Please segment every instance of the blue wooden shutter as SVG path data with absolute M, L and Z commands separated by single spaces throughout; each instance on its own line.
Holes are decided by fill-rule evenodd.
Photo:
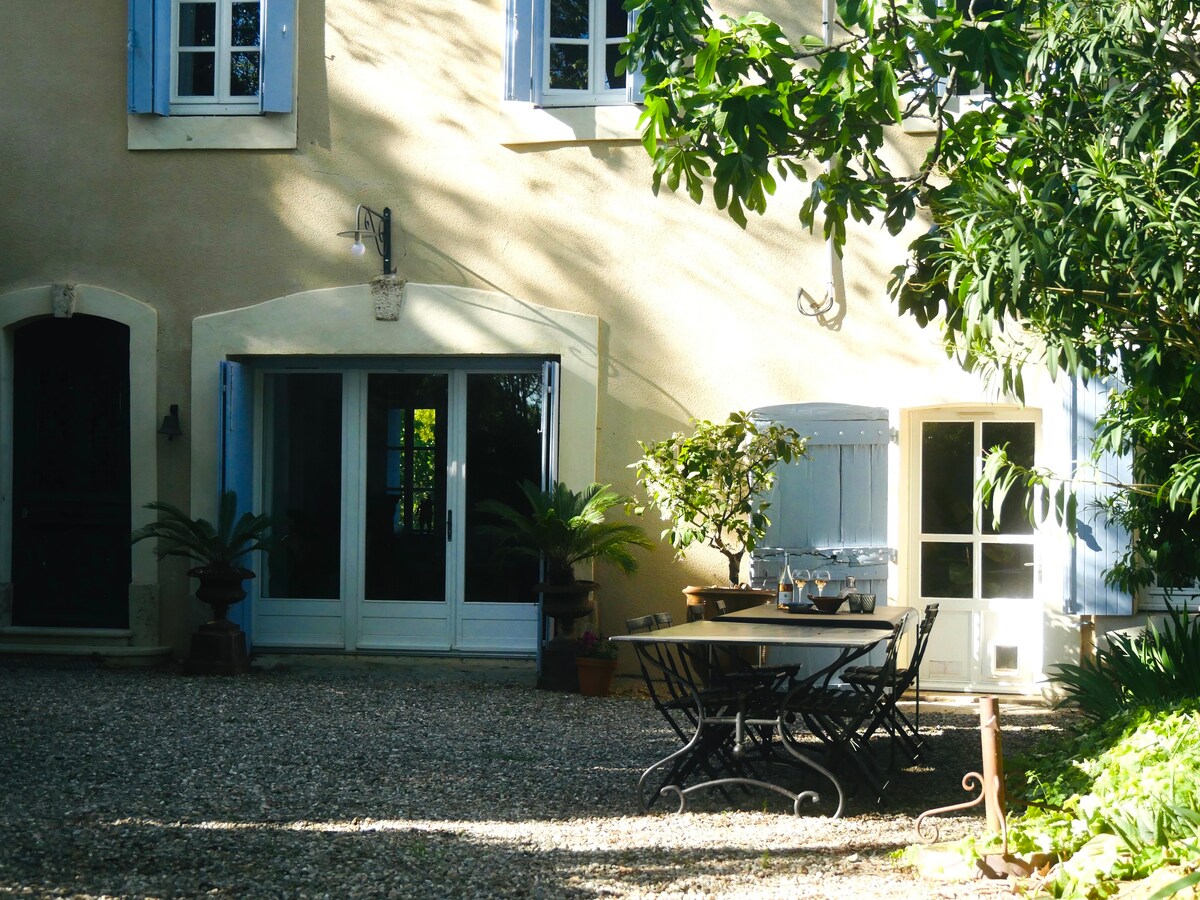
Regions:
M 219 469 L 219 496 L 229 490 L 235 491 L 238 499 L 237 517 L 253 510 L 253 499 L 252 382 L 242 364 L 223 360 L 220 364 Z M 248 646 L 252 641 L 252 602 L 257 593 L 257 579 L 247 584 L 247 598 L 229 609 L 229 617 L 246 632 Z M 259 571 L 259 579 L 267 573 Z
M 262 112 L 285 113 L 292 111 L 294 95 L 294 76 L 296 61 L 296 45 L 295 41 L 296 9 L 295 0 L 266 0 L 262 38 L 263 60 L 262 93 Z
M 778 470 L 768 515 L 771 521 L 763 547 L 818 550 L 821 554 L 793 555 L 794 567 L 829 569 L 833 580 L 839 582 L 854 574 L 862 591 L 876 593 L 882 605 L 886 596 L 886 581 L 891 552 L 887 545 L 888 473 L 888 452 L 891 430 L 886 409 L 842 404 L 810 403 L 761 408 L 752 414 L 760 420 L 781 422 L 808 437 L 808 457 Z M 778 558 L 768 570 L 775 571 L 781 562 Z
M 1095 485 L 1081 484 L 1076 486 L 1077 502 L 1077 537 L 1072 547 L 1066 576 L 1064 613 L 1076 615 L 1132 615 L 1133 597 L 1105 584 L 1104 575 L 1128 546 L 1130 537 L 1126 530 L 1106 520 L 1093 504 L 1106 490 Z M 1066 403 L 1071 423 L 1071 446 L 1076 463 L 1087 464 L 1090 459 L 1097 418 L 1105 409 L 1112 382 L 1094 379 L 1085 385 L 1075 380 L 1067 389 Z M 1132 480 L 1131 460 L 1106 453 L 1099 463 L 1100 472 L 1107 478 L 1128 482 Z
M 640 104 L 644 101 L 643 90 L 645 78 L 639 67 L 627 73 L 626 93 L 628 102 L 632 104 Z M 636 10 L 629 13 L 628 28 L 631 33 L 635 29 L 638 14 Z
M 542 488 L 546 490 L 558 477 L 558 456 L 559 388 L 561 365 L 558 361 L 547 361 L 542 364 L 541 436 L 542 446 Z
M 170 83 L 170 40 L 171 0 L 128 0 L 128 108 L 130 113 L 149 113 L 165 116 L 169 115 Z
M 538 0 L 506 0 L 506 53 L 505 90 L 504 99 L 532 103 L 535 97 L 533 84 L 535 48 L 540 47 L 540 41 L 535 40 L 535 9 L 540 5 Z

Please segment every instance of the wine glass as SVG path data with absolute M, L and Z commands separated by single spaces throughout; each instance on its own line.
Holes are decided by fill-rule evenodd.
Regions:
M 795 586 L 794 591 L 795 602 L 799 603 L 803 602 L 804 595 L 803 590 L 808 581 L 812 580 L 812 575 L 809 569 L 800 569 L 793 572 Z
M 813 582 L 817 587 L 819 595 L 823 595 L 823 589 L 830 579 L 830 574 L 828 570 L 822 570 L 816 570 L 813 574 Z

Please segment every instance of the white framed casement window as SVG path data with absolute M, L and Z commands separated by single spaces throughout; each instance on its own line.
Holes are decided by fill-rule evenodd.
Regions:
M 507 20 L 505 99 L 526 102 L 543 107 L 572 107 L 632 104 L 640 102 L 641 80 L 637 72 L 617 74 L 617 64 L 621 56 L 621 45 L 635 22 L 636 14 L 625 11 L 622 0 L 507 0 Z
M 237 115 L 258 114 L 261 110 L 262 58 L 261 31 L 263 3 L 259 0 L 172 0 L 170 113 L 174 115 Z
M 295 147 L 296 21 L 297 0 L 128 0 L 128 100 L 130 149 L 262 149 Z

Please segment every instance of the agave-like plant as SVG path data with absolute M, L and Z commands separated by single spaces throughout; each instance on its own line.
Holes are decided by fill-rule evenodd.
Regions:
M 1079 664 L 1060 664 L 1052 668 L 1051 678 L 1064 692 L 1063 704 L 1078 706 L 1085 715 L 1096 721 L 1106 721 L 1126 709 L 1169 703 L 1200 696 L 1200 618 L 1189 616 L 1186 605 L 1181 610 L 1168 605 L 1168 612 L 1162 632 L 1150 622 L 1141 633 L 1118 633 L 1109 636 L 1109 648 L 1098 648 L 1094 661 L 1087 658 Z
M 202 518 L 192 518 L 179 508 L 167 502 L 156 501 L 145 504 L 145 508 L 159 512 L 159 519 L 134 531 L 131 537 L 132 544 L 147 539 L 157 539 L 158 545 L 155 552 L 158 557 L 177 556 L 192 560 L 200 570 L 236 570 L 238 560 L 256 550 L 272 550 L 275 544 L 271 531 L 273 523 L 272 517 L 245 512 L 235 520 L 237 509 L 237 497 L 235 491 L 227 491 L 221 497 L 216 526 Z
M 501 549 L 512 554 L 545 561 L 547 583 L 553 585 L 571 585 L 577 582 L 574 569 L 576 564 L 595 559 L 610 562 L 629 575 L 638 569 L 638 560 L 631 551 L 632 547 L 653 548 L 653 543 L 638 525 L 606 521 L 607 512 L 614 507 L 626 505 L 628 499 L 611 490 L 611 485 L 593 483 L 579 493 L 560 482 L 554 482 L 546 491 L 525 480 L 520 486 L 529 503 L 529 510 L 519 510 L 501 501 L 483 501 L 477 506 L 478 511 L 500 519 L 496 524 L 480 526 L 482 530 L 499 538 Z

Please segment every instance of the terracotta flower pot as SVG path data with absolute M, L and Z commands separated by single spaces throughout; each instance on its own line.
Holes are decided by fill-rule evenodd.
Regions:
M 617 659 L 606 659 L 580 656 L 576 658 L 576 664 L 578 675 L 580 693 L 585 696 L 598 697 L 604 697 L 609 696 L 617 663 Z
M 722 614 L 721 605 L 725 605 L 723 612 L 732 612 L 761 605 L 774 599 L 777 593 L 772 590 L 711 586 L 707 587 L 690 586 L 683 589 L 689 608 L 689 619 L 712 619 Z

